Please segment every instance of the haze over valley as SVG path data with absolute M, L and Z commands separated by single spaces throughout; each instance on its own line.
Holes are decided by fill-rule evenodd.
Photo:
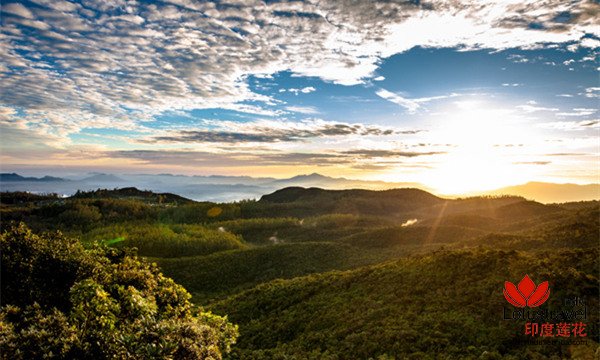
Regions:
M 58 177 L 46 175 L 41 177 L 27 177 L 12 173 L 1 173 L 0 178 L 0 190 L 5 191 L 27 191 L 35 193 L 55 193 L 69 197 L 78 191 L 131 187 L 158 192 L 168 192 L 199 201 L 207 201 L 226 202 L 260 198 L 260 196 L 288 186 L 313 187 L 328 189 L 360 189 L 381 190 L 397 188 L 416 188 L 435 193 L 432 189 L 418 183 L 399 183 L 380 181 L 370 181 L 328 177 L 315 173 L 307 175 L 300 175 L 285 179 L 265 178 L 255 178 L 248 176 L 191 176 L 167 174 L 116 174 L 92 173 L 81 176 Z M 555 203 L 594 200 L 600 199 L 600 185 L 596 184 L 581 185 L 571 184 L 529 183 L 483 192 L 457 194 L 437 194 L 448 197 L 462 197 L 486 195 L 515 195 L 545 203 Z

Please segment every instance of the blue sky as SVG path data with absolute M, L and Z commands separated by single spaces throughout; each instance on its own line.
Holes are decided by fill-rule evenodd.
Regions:
M 95 171 L 269 176 L 284 177 L 313 172 L 353 178 L 419 182 L 445 193 L 469 192 L 530 181 L 598 183 L 598 99 L 600 95 L 597 54 L 600 43 L 597 22 L 600 5 L 595 1 L 492 1 L 472 3 L 463 1 L 377 3 L 336 1 L 315 3 L 296 1 L 243 2 L 233 1 L 199 2 L 176 0 L 153 2 L 124 1 L 6 1 L 2 7 L 0 127 L 2 170 L 33 174 Z

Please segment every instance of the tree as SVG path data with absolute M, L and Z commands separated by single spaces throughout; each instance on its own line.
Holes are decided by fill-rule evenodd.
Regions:
M 35 235 L 23 224 L 11 228 L 0 236 L 1 264 L 0 356 L 4 359 L 27 359 L 38 358 L 79 359 L 83 358 L 106 359 L 122 358 L 145 359 L 154 358 L 167 359 L 220 359 L 222 354 L 227 352 L 238 336 L 237 327 L 223 318 L 192 307 L 189 293 L 174 281 L 162 275 L 155 264 L 150 264 L 130 252 L 112 248 L 98 247 L 86 250 L 78 240 L 66 238 L 60 232 Z

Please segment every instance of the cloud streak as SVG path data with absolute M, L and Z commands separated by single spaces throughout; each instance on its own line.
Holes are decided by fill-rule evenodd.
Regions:
M 444 99 L 458 96 L 458 94 L 453 93 L 448 95 L 444 95 L 429 97 L 416 98 L 410 99 L 384 89 L 380 89 L 376 91 L 376 95 L 395 104 L 399 105 L 404 108 L 410 113 L 415 113 L 423 104 L 431 101 Z
M 145 164 L 160 165 L 177 165 L 199 167 L 224 167 L 257 166 L 292 166 L 296 165 L 309 166 L 329 166 L 336 165 L 350 167 L 358 169 L 387 169 L 394 163 L 382 163 L 377 159 L 386 158 L 392 160 L 402 158 L 411 158 L 423 156 L 429 156 L 444 153 L 438 152 L 427 152 L 419 153 L 415 152 L 366 150 L 357 150 L 349 152 L 341 151 L 331 151 L 319 153 L 303 152 L 277 152 L 256 150 L 245 152 L 232 151 L 214 152 L 180 149 L 182 150 L 126 150 L 105 152 L 105 156 L 111 158 L 117 158 L 140 161 Z
M 155 136 L 142 140 L 143 143 L 228 143 L 232 144 L 243 143 L 267 143 L 304 141 L 315 138 L 346 136 L 387 136 L 401 133 L 389 128 L 370 125 L 329 122 L 321 120 L 305 120 L 300 122 L 282 121 L 262 121 L 247 123 L 242 123 L 219 121 L 210 121 L 206 124 L 217 127 L 209 130 L 187 130 L 172 132 L 166 135 Z

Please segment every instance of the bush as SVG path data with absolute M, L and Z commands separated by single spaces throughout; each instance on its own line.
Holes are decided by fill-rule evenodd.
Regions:
M 35 235 L 25 225 L 21 224 L 3 233 L 0 238 L 2 282 L 0 321 L 0 354 L 3 359 L 28 359 L 49 357 L 63 359 L 158 358 L 197 359 L 220 359 L 237 337 L 237 328 L 224 318 L 194 309 L 189 301 L 190 296 L 185 289 L 160 273 L 157 267 L 138 258 L 133 254 L 116 249 L 99 247 L 87 250 L 76 240 L 66 238 L 59 233 Z

